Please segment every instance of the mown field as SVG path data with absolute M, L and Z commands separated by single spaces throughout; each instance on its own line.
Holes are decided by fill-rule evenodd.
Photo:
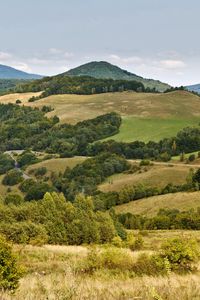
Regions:
M 198 125 L 200 117 L 200 98 L 197 96 L 185 91 L 178 91 L 164 94 L 140 93 L 131 92 L 99 94 L 91 95 L 55 95 L 31 103 L 27 101 L 33 95 L 37 96 L 39 93 L 18 94 L 8 95 L 0 97 L 0 103 L 6 103 L 10 102 L 14 103 L 18 99 L 22 100 L 23 105 L 26 105 L 40 108 L 45 105 L 51 105 L 55 110 L 47 114 L 48 116 L 59 115 L 61 122 L 76 123 L 83 120 L 90 119 L 102 114 L 113 111 L 117 112 L 122 116 L 123 120 L 120 133 L 113 137 L 115 139 L 119 141 L 132 141 L 138 139 L 145 141 L 154 140 L 156 141 L 162 138 L 173 136 L 182 128 L 188 126 Z
M 129 212 L 133 214 L 139 214 L 151 217 L 156 215 L 160 209 L 177 209 L 181 211 L 193 209 L 196 209 L 200 207 L 200 192 L 198 191 L 196 192 L 182 192 L 178 193 L 170 194 L 155 196 L 134 201 L 124 204 L 115 207 L 116 214 L 117 213 L 127 213 Z
M 91 274 L 79 273 L 76 272 L 77 267 L 83 263 L 92 246 L 54 246 L 48 245 L 40 247 L 34 246 L 14 245 L 14 251 L 19 258 L 20 264 L 24 266 L 24 275 L 20 282 L 19 288 L 15 294 L 1 293 L 0 298 L 6 300 L 47 300 L 45 299 L 56 300 L 125 300 L 133 299 L 152 300 L 160 299 L 167 300 L 185 300 L 200 299 L 200 273 L 198 264 L 198 270 L 195 274 L 180 275 L 173 273 L 167 276 L 131 276 L 122 271 L 114 269 L 114 271 L 104 268 Z M 162 242 L 167 238 L 177 237 L 188 238 L 195 238 L 199 241 L 199 233 L 194 231 L 149 231 L 143 236 L 144 246 L 142 250 L 133 252 L 128 249 L 117 249 L 121 256 L 121 268 L 126 267 L 127 261 L 127 255 L 134 261 L 142 254 L 150 255 L 158 250 Z M 108 246 L 98 246 L 97 249 L 102 252 L 107 251 Z M 115 251 L 114 247 L 109 244 L 109 251 Z

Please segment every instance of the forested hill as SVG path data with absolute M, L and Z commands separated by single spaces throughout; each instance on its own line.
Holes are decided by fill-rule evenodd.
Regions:
M 150 79 L 146 79 L 142 77 L 135 74 L 129 72 L 107 62 L 102 61 L 98 62 L 94 61 L 80 66 L 76 68 L 72 69 L 67 72 L 63 73 L 63 75 L 72 76 L 90 76 L 96 78 L 104 78 L 118 80 L 128 80 L 128 81 L 132 80 L 140 82 L 147 88 L 148 87 L 152 89 L 154 88 L 158 91 L 162 92 L 169 88 L 170 87 L 168 84 L 160 82 L 161 81 Z
M 42 76 L 34 74 L 30 74 L 16 69 L 9 66 L 3 65 L 0 64 L 0 79 L 27 79 L 25 80 L 32 79 L 38 79 L 42 77 Z
M 46 97 L 51 95 L 64 94 L 75 94 L 84 95 L 104 93 L 111 92 L 118 92 L 130 90 L 130 91 L 143 92 L 151 92 L 150 88 L 147 90 L 141 82 L 135 81 L 118 80 L 108 79 L 99 79 L 92 77 L 86 76 L 74 77 L 59 75 L 58 76 L 48 77 L 42 79 L 29 82 L 25 84 L 19 85 L 16 87 L 15 92 L 36 92 L 43 91 L 43 92 L 40 98 Z

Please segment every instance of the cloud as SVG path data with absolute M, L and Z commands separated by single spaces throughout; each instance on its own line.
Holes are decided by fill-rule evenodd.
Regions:
M 60 54 L 63 52 L 63 51 L 59 49 L 55 48 L 50 48 L 49 51 L 49 53 L 54 55 L 57 54 L 55 55 Z
M 32 72 L 31 68 L 30 67 L 27 63 L 21 62 L 20 62 L 15 65 L 13 65 L 14 68 L 20 70 L 24 72 Z
M 5 61 L 3 60 L 8 60 L 13 56 L 11 54 L 6 52 L 1 52 L 0 50 L 0 60 Z
M 185 67 L 186 67 L 186 66 L 185 62 L 181 60 L 176 60 L 168 59 L 166 60 L 161 60 L 159 63 L 160 67 L 166 69 L 173 69 L 171 70 L 177 69 L 181 69 Z
M 138 64 L 142 63 L 143 60 L 141 60 L 143 59 L 137 56 L 124 57 L 120 57 L 120 56 L 116 54 L 112 54 L 108 57 L 112 60 L 116 61 L 117 63 L 126 64 Z

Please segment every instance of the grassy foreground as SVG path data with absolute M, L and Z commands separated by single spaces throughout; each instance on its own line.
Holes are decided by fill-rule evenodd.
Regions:
M 168 300 L 183 300 L 200 299 L 200 274 L 198 270 L 195 274 L 179 275 L 172 273 L 170 275 L 162 277 L 143 276 L 139 277 L 135 276 L 130 276 L 125 272 L 113 271 L 106 269 L 99 270 L 92 274 L 76 273 L 76 266 L 80 264 L 85 258 L 91 246 L 86 247 L 82 246 L 51 246 L 49 245 L 41 247 L 31 246 L 15 246 L 14 248 L 17 255 L 19 255 L 20 263 L 24 265 L 26 270 L 24 276 L 21 280 L 19 288 L 14 295 L 6 293 L 0 294 L 0 299 L 9 300 L 13 299 L 18 300 L 43 300 L 47 299 L 54 300 L 83 299 L 91 300 L 95 299 L 100 300 L 121 300 L 136 299 L 155 300 L 159 299 Z M 184 238 L 193 237 L 197 238 L 199 243 L 199 233 L 190 231 L 148 231 L 144 237 L 144 249 L 140 251 L 131 251 L 127 249 L 120 249 L 121 253 L 125 256 L 128 254 L 135 261 L 141 253 L 152 254 L 153 250 L 158 249 L 163 240 L 169 237 L 180 237 Z M 107 246 L 101 246 L 100 251 L 105 251 Z M 115 249 L 111 245 L 110 248 Z

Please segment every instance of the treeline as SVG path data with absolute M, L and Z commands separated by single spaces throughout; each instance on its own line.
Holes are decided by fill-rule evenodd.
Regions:
M 180 211 L 176 209 L 161 209 L 155 217 L 150 218 L 140 215 L 134 215 L 130 213 L 120 214 L 118 215 L 118 219 L 120 223 L 121 223 L 128 229 L 152 230 L 162 230 L 179 229 L 196 230 L 200 230 L 200 207 L 196 210 Z
M 154 196 L 167 194 L 171 193 L 175 193 L 187 191 L 195 191 L 199 190 L 199 184 L 196 182 L 189 182 L 191 183 L 186 183 L 182 185 L 173 185 L 172 183 L 168 184 L 162 188 L 147 186 L 143 184 L 140 184 L 132 186 L 127 186 L 123 188 L 119 191 L 108 192 L 106 193 L 100 192 L 96 195 L 94 197 L 94 205 L 96 210 L 101 210 L 103 211 L 109 209 L 118 205 L 124 204 L 141 199 L 148 198 Z
M 175 137 L 162 139 L 158 142 L 150 141 L 146 143 L 139 141 L 134 141 L 130 143 L 118 142 L 111 140 L 103 142 L 97 141 L 118 133 L 121 123 L 121 118 L 118 114 L 113 112 L 97 117 L 93 119 L 80 122 L 75 125 L 66 124 L 58 125 L 59 118 L 55 116 L 52 118 L 45 117 L 46 107 L 41 110 L 34 108 L 27 107 L 10 104 L 0 104 L 0 151 L 3 152 L 7 150 L 26 149 L 31 148 L 36 151 L 44 151 L 51 154 L 58 153 L 62 157 L 71 157 L 75 155 L 94 156 L 101 153 L 108 152 L 123 156 L 128 159 L 151 159 L 156 160 L 169 161 L 171 156 L 200 150 L 200 127 L 187 127 L 180 131 Z
M 70 157 L 76 155 L 85 155 L 86 146 L 90 143 L 118 133 L 121 122 L 121 117 L 115 113 L 109 113 L 87 121 L 80 122 L 75 125 L 66 124 L 58 125 L 59 119 L 58 117 L 49 118 L 45 117 L 46 108 L 42 110 L 28 107 L 9 104 L 0 104 L 0 151 L 3 152 L 7 150 L 16 150 L 32 148 L 33 150 L 40 151 L 44 151 L 48 153 L 58 153 L 63 157 Z
M 114 154 L 106 153 L 95 157 L 87 159 L 82 163 L 76 166 L 72 169 L 68 168 L 67 167 L 63 175 L 62 173 L 57 174 L 53 173 L 49 176 L 45 177 L 46 171 L 43 167 L 35 170 L 35 176 L 37 177 L 37 181 L 32 178 L 26 179 L 24 180 L 20 171 L 15 169 L 8 171 L 4 177 L 2 183 L 5 185 L 12 186 L 20 183 L 19 188 L 24 195 L 24 199 L 28 201 L 39 200 L 43 197 L 46 192 L 61 192 L 65 195 L 67 199 L 73 202 L 77 194 L 83 193 L 86 195 L 94 195 L 99 192 L 97 190 L 99 184 L 103 182 L 106 178 L 112 175 L 117 173 L 121 173 L 130 168 L 129 163 L 125 159 Z M 24 153 L 21 157 L 25 156 L 29 158 L 28 153 Z
M 108 213 L 100 212 L 94 212 L 93 204 L 91 198 L 80 196 L 76 197 L 74 204 L 68 202 L 62 194 L 52 193 L 46 193 L 44 197 L 41 201 L 24 202 L 19 205 L 9 204 L 0 204 L 0 234 L 3 234 L 7 239 L 17 243 L 21 243 L 42 244 L 46 243 L 55 244 L 78 245 L 84 243 L 102 243 L 111 242 L 114 237 L 120 235 L 126 235 L 122 225 L 115 219 L 112 219 Z
M 0 79 L 0 94 L 2 94 L 6 93 L 15 89 L 17 85 L 26 83 L 28 81 L 16 79 Z
M 120 92 L 129 90 L 139 92 L 145 92 L 145 88 L 143 84 L 137 81 L 116 80 L 110 79 L 99 79 L 87 76 L 76 76 L 78 77 L 58 75 L 53 77 L 46 77 L 42 79 L 32 81 L 25 84 L 21 84 L 15 88 L 15 92 L 34 92 L 45 91 L 41 94 L 40 98 L 46 97 L 50 95 L 63 94 L 86 94 L 86 95 L 103 93 L 112 92 Z M 148 93 L 150 90 L 148 87 Z
M 91 156 L 98 153 L 107 152 L 114 153 L 125 156 L 128 159 L 149 159 L 167 161 L 171 160 L 171 156 L 178 155 L 182 153 L 188 153 L 200 150 L 200 126 L 197 127 L 189 127 L 185 128 L 177 133 L 176 137 L 166 138 L 158 142 L 150 141 L 146 143 L 139 141 L 135 141 L 130 143 L 118 142 L 111 140 L 103 142 L 97 142 L 88 146 L 87 149 L 87 154 Z

